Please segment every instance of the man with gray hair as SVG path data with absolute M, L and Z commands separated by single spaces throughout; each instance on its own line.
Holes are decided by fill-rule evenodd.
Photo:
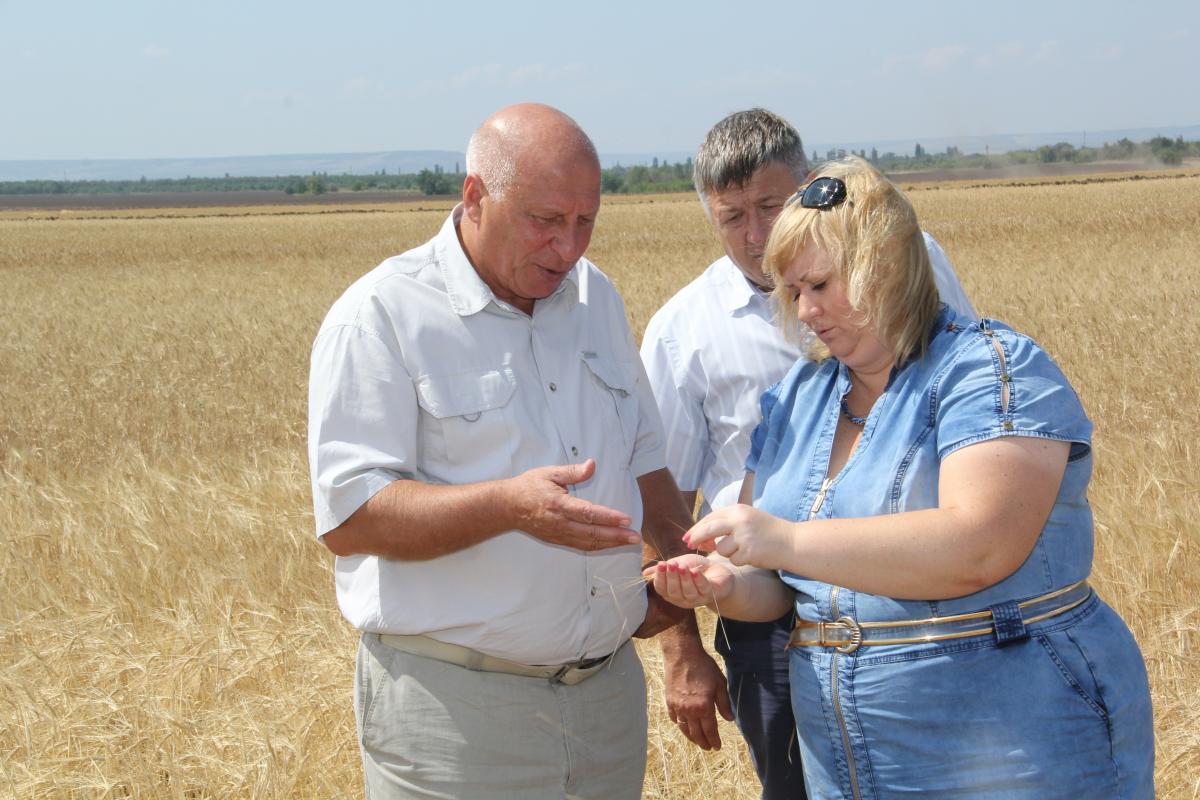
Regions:
M 625 315 L 623 302 L 606 276 L 583 257 L 600 207 L 600 167 L 592 141 L 562 112 L 539 104 L 512 105 L 490 116 L 471 139 L 463 198 L 431 242 L 389 259 L 355 282 L 332 307 L 314 341 L 309 389 L 309 452 L 317 534 L 336 556 L 337 598 L 343 614 L 361 633 L 355 682 L 355 713 L 367 792 L 373 798 L 640 798 L 647 745 L 645 679 L 630 636 L 648 636 L 689 618 L 693 652 L 704 653 L 691 615 L 673 615 L 669 605 L 648 594 L 641 576 L 644 542 L 665 556 L 684 552 L 680 532 L 691 522 L 663 456 L 663 430 Z
M 751 435 L 760 418 L 759 399 L 765 390 L 783 377 L 803 353 L 774 326 L 769 281 L 762 268 L 763 251 L 774 219 L 810 171 L 800 136 L 789 123 L 767 110 L 757 108 L 728 115 L 707 133 L 694 162 L 694 185 L 725 254 L 674 296 L 649 320 L 640 352 L 663 419 L 667 437 L 667 463 L 690 509 L 701 499 L 700 514 L 738 502 Z M 724 657 L 728 689 L 738 726 L 746 740 L 767 800 L 804 797 L 803 777 L 790 702 L 787 650 L 792 621 L 790 613 L 772 623 L 748 623 L 723 619 L 717 630 L 716 648 Z M 926 233 L 925 238 L 941 298 L 970 319 L 977 317 L 941 247 Z M 711 744 L 683 723 L 682 731 L 703 748 Z M 666 682 L 669 693 L 676 679 L 668 660 Z

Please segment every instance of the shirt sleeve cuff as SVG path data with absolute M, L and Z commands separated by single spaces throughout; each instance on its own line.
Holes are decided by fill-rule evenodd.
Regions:
M 314 505 L 314 511 L 316 534 L 318 538 L 338 527 L 373 496 L 394 481 L 400 479 L 399 475 L 385 469 L 373 469 L 354 476 L 345 482 L 333 487 L 318 487 L 314 494 L 317 499 Z

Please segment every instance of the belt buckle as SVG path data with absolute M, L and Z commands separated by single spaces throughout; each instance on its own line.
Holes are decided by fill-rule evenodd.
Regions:
M 612 657 L 608 656 L 585 659 L 581 659 L 564 664 L 548 679 L 553 683 L 561 683 L 567 685 L 573 685 L 580 682 Z
M 835 622 L 849 628 L 851 632 L 849 641 L 834 648 L 838 653 L 849 654 L 853 653 L 861 646 L 863 638 L 862 630 L 858 623 L 852 618 L 848 616 L 842 616 Z

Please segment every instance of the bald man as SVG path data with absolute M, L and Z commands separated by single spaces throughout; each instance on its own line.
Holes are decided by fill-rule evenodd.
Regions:
M 584 257 L 600 205 L 600 168 L 593 144 L 573 120 L 549 106 L 525 104 L 501 109 L 482 124 L 469 143 L 463 197 L 433 240 L 384 262 L 353 284 L 330 310 L 313 345 L 309 399 L 309 450 L 317 535 L 335 555 L 337 596 L 343 615 L 361 631 L 355 685 L 355 709 L 367 791 L 371 797 L 538 798 L 635 798 L 641 795 L 646 749 L 645 683 L 630 635 L 647 636 L 674 624 L 673 641 L 696 658 L 695 695 L 715 694 L 721 677 L 709 674 L 693 619 L 681 619 L 647 591 L 640 576 L 644 547 L 664 555 L 684 552 L 679 538 L 691 520 L 665 464 L 662 426 L 619 297 L 608 279 Z

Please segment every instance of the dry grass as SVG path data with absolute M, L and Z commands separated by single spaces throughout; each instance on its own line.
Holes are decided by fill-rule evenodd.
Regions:
M 0 471 L 0 533 L 8 556 L 0 564 L 0 792 L 17 797 L 352 797 L 361 783 L 349 700 L 354 638 L 333 603 L 331 557 L 313 540 L 304 455 L 304 403 L 308 345 L 328 305 L 349 282 L 384 257 L 424 240 L 440 226 L 445 210 L 389 209 L 268 209 L 0 218 Z M 1097 424 L 1097 470 L 1091 493 L 1098 523 L 1096 585 L 1133 626 L 1148 661 L 1156 705 L 1159 791 L 1163 798 L 1200 798 L 1199 684 L 1200 497 L 1191 454 L 1200 371 L 1197 258 L 1200 248 L 1200 177 L 1088 184 L 939 189 L 911 194 L 928 228 L 944 245 L 981 310 L 1033 334 L 1058 357 Z M 694 198 L 674 196 L 606 204 L 590 255 L 619 283 L 638 335 L 657 306 L 718 253 Z M 645 795 L 653 798 L 756 797 L 755 781 L 733 727 L 724 727 L 725 750 L 707 755 L 685 744 L 661 711 L 661 679 L 655 647 L 642 647 L 652 692 L 651 751 Z

